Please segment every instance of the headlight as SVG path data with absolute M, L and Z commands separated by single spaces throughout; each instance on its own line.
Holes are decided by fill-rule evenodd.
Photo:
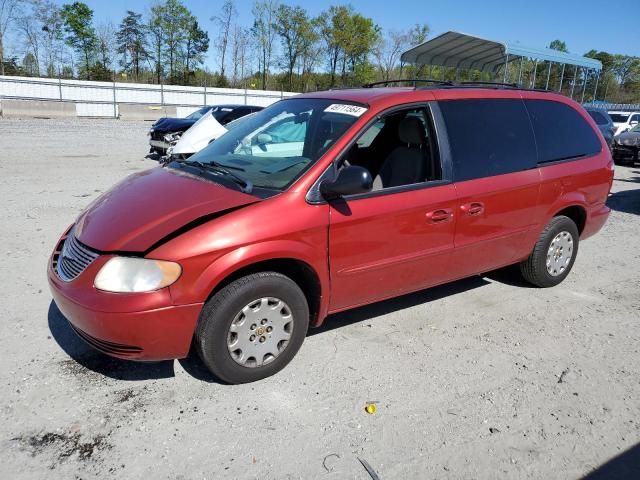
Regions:
M 164 136 L 164 140 L 168 143 L 170 143 L 177 142 L 180 138 L 182 136 L 183 132 L 176 132 L 174 133 L 170 133 Z
M 95 279 L 94 284 L 97 289 L 110 292 L 126 293 L 154 291 L 173 284 L 180 277 L 182 269 L 179 264 L 167 261 L 128 257 L 113 257 L 100 270 Z

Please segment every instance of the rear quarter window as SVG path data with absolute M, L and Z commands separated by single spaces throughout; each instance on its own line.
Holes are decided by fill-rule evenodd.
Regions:
M 461 181 L 504 174 L 534 168 L 536 164 L 536 147 L 529 117 L 521 99 L 470 99 L 445 101 L 439 103 L 449 137 L 455 181 Z
M 538 150 L 538 163 L 544 163 L 574 159 L 592 155 L 601 152 L 601 144 L 597 135 L 584 118 L 573 108 L 563 103 L 545 100 L 525 100 L 525 104 L 531 118 Z

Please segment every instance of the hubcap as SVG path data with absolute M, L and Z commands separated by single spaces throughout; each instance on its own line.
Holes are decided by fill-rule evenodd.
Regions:
M 573 254 L 573 237 L 568 231 L 563 231 L 554 237 L 549 246 L 547 255 L 546 266 L 548 273 L 553 276 L 557 276 L 562 274 L 570 264 Z
M 227 339 L 227 344 L 229 352 L 234 361 L 243 366 L 253 368 L 262 366 L 271 362 L 286 349 L 294 326 L 291 310 L 285 302 L 275 297 L 265 297 L 253 301 L 245 306 L 235 317 L 229 328 Z

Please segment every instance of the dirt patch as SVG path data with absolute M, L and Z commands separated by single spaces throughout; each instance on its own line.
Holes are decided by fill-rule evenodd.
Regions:
M 106 441 L 107 435 L 98 435 L 84 439 L 80 433 L 74 433 L 46 432 L 41 434 L 31 435 L 26 435 L 13 438 L 12 440 L 18 442 L 22 448 L 30 453 L 34 457 L 47 452 L 51 452 L 59 462 L 65 461 L 71 457 L 75 457 L 82 461 L 87 461 L 92 459 L 102 451 L 113 447 Z

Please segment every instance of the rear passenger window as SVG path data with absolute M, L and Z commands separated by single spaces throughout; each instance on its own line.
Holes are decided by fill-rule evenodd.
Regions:
M 544 100 L 525 100 L 525 104 L 529 112 L 534 130 L 538 151 L 538 162 L 543 163 L 578 158 L 595 154 L 601 151 L 600 141 L 596 134 L 584 118 L 575 110 L 571 107 L 559 102 Z
M 502 99 L 480 100 L 482 99 L 442 101 L 440 107 L 446 125 L 451 149 L 455 182 L 509 173 L 534 168 L 536 164 L 536 148 L 530 121 L 522 100 L 516 99 Z

